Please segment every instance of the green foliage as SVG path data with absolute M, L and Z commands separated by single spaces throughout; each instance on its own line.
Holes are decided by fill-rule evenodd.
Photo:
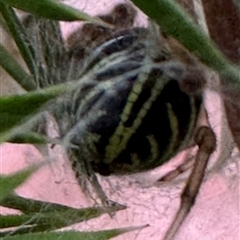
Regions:
M 13 37 L 14 40 L 19 49 L 24 60 L 30 72 L 33 76 L 33 78 L 36 74 L 36 65 L 34 57 L 34 50 L 33 50 L 31 45 L 28 40 L 27 36 L 22 25 L 11 6 L 4 4 L 3 5 L 0 1 L 0 10 L 2 14 L 4 17 L 6 23 L 6 27 L 10 32 Z M 21 84 L 22 87 L 27 90 L 32 90 L 36 88 L 35 81 L 34 83 L 32 79 L 30 86 Z M 18 82 L 21 80 L 20 75 Z
M 0 3 L 3 3 L 30 13 L 38 17 L 40 17 L 54 20 L 69 21 L 85 20 L 86 21 L 96 21 L 96 19 L 83 12 L 79 11 L 76 9 L 56 1 L 50 0 L 43 0 L 39 1 L 31 0 L 0 0 Z
M 28 90 L 32 90 L 36 89 L 36 87 L 32 76 L 27 73 L 20 65 L 9 53 L 6 49 L 1 43 L 0 45 L 0 65 L 17 81 L 24 89 Z
M 20 171 L 12 175 L 8 176 L 1 176 L 0 174 L 0 187 L 1 189 L 0 202 L 10 193 L 18 186 L 22 184 L 36 169 L 36 167 L 31 167 L 33 168 L 29 168 L 22 171 Z
M 0 228 L 1 230 L 0 235 L 1 239 L 14 239 L 18 240 L 25 239 L 91 239 L 108 239 L 110 238 L 126 232 L 144 228 L 148 225 L 138 227 L 134 227 L 121 229 L 116 229 L 94 232 L 76 232 L 72 231 L 64 232 L 49 232 L 51 231 L 94 218 L 98 217 L 103 214 L 109 211 L 108 209 L 99 207 L 94 207 L 79 209 L 74 208 L 63 205 L 23 198 L 12 193 L 15 188 L 23 183 L 38 167 L 32 167 L 16 173 L 10 176 L 0 176 L 1 195 L 0 196 L 0 205 L 6 207 L 22 211 L 22 214 L 0 215 Z M 14 228 L 13 230 L 9 230 L 9 228 Z
M 36 233 L 26 234 L 19 236 L 12 236 L 4 238 L 4 240 L 70 240 L 68 239 L 75 240 L 107 240 L 114 237 L 127 232 L 140 229 L 145 227 L 147 226 L 139 226 L 141 227 L 136 227 L 119 229 L 115 229 L 102 231 L 94 232 L 77 232 L 73 231 L 63 232 L 56 232 L 40 233 Z
M 27 120 L 30 116 L 37 112 L 44 104 L 50 100 L 66 92 L 67 90 L 72 89 L 72 83 L 68 84 L 61 84 L 37 91 L 36 91 L 21 95 L 6 96 L 0 98 L 0 116 L 1 114 L 0 122 L 0 140 L 3 136 L 1 134 L 4 134 L 12 128 L 22 123 Z
M 98 217 L 103 214 L 108 212 L 107 208 L 94 207 L 79 209 L 73 208 L 59 204 L 57 204 L 29 199 L 24 198 L 11 193 L 15 187 L 19 185 L 23 182 L 36 170 L 32 168 L 17 173 L 11 176 L 4 177 L 0 176 L 0 182 L 2 190 L 1 192 L 0 205 L 6 207 L 20 210 L 23 214 L 4 215 L 0 215 L 0 228 L 1 230 L 0 235 L 1 239 L 14 239 L 18 240 L 25 239 L 91 239 L 108 239 L 127 232 L 147 227 L 148 225 L 127 228 L 93 232 L 76 232 L 72 231 L 62 232 L 48 232 L 54 230 L 87 220 Z M 14 230 L 9 230 L 9 228 L 15 228 Z
M 156 21 L 167 34 L 171 35 L 175 38 L 179 40 L 184 46 L 192 52 L 204 63 L 211 68 L 218 72 L 222 78 L 222 81 L 227 84 L 231 83 L 235 86 L 239 88 L 240 80 L 240 69 L 229 62 L 210 39 L 196 26 L 183 8 L 173 0 L 152 0 L 150 5 L 148 1 L 142 0 L 132 0 L 136 5 L 152 19 Z
M 51 203 L 38 201 L 30 199 L 23 198 L 15 195 L 10 194 L 2 200 L 1 205 L 3 206 L 12 208 L 20 210 L 24 214 L 18 215 L 14 215 L 0 216 L 0 228 L 4 229 L 5 228 L 14 227 L 23 225 L 27 222 L 27 227 L 16 229 L 13 234 L 23 234 L 37 232 L 42 232 L 47 231 L 54 230 L 80 222 L 88 220 L 94 218 L 98 217 L 107 211 L 102 208 L 96 207 L 78 209 L 58 204 L 53 204 Z M 5 236 L 9 233 L 9 229 L 5 231 L 1 231 L 0 235 Z

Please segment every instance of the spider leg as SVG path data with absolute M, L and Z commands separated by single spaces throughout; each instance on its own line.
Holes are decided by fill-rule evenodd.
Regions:
M 98 181 L 97 177 L 93 170 L 90 168 L 87 169 L 88 179 L 95 191 L 97 195 L 100 199 L 102 203 L 104 208 L 106 208 L 107 211 L 111 218 L 112 217 L 113 217 L 116 211 L 121 210 L 127 209 L 126 208 L 126 206 L 113 201 L 108 198 L 104 192 L 102 188 L 102 187 Z
M 159 179 L 157 182 L 169 182 L 176 178 L 181 174 L 184 173 L 190 169 L 192 169 L 193 163 L 194 165 L 195 156 L 192 155 L 187 153 L 186 160 L 184 157 L 184 162 L 175 169 L 171 171 Z
M 111 218 L 117 211 L 121 210 L 126 209 L 126 206 L 120 204 L 109 199 L 108 198 L 102 188 L 97 178 L 97 177 L 89 163 L 89 161 L 85 157 L 90 155 L 89 154 L 86 149 L 87 148 L 81 148 L 81 149 L 77 146 L 75 146 L 74 149 L 71 149 L 71 154 L 69 155 L 72 163 L 72 167 L 75 173 L 76 178 L 79 184 L 83 191 L 87 192 L 86 185 L 87 185 L 86 181 L 88 181 L 91 185 L 97 196 L 100 200 L 103 206 L 103 207 L 110 216 Z M 87 193 L 90 195 L 89 191 Z M 78 160 L 81 159 L 81 161 Z
M 172 240 L 175 236 L 191 209 L 195 202 L 196 197 L 202 183 L 205 171 L 208 161 L 216 146 L 216 142 L 215 135 L 211 129 L 211 128 L 205 126 L 201 126 L 198 130 L 195 136 L 195 141 L 199 148 L 193 168 L 186 185 L 181 196 L 181 204 L 179 209 L 173 221 L 165 235 L 164 240 Z

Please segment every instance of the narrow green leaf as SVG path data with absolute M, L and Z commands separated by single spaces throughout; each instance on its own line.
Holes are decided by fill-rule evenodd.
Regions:
M 36 86 L 32 77 L 32 76 L 27 73 L 16 61 L 1 43 L 0 46 L 0 65 L 17 81 L 24 89 L 28 91 L 36 89 Z
M 69 6 L 53 0 L 43 0 L 39 1 L 33 0 L 0 0 L 0 2 L 8 4 L 14 7 L 33 14 L 34 15 L 38 17 L 49 18 L 47 19 L 66 21 L 70 21 L 83 20 L 93 22 L 97 22 L 102 25 L 102 23 L 99 19 L 95 18 L 92 17 L 87 14 Z
M 12 8 L 8 5 L 0 2 L 0 10 L 11 33 L 16 43 L 25 62 L 28 67 L 29 70 L 33 76 L 36 75 L 36 68 L 34 60 L 34 53 L 32 48 L 28 40 L 25 32 L 21 23 Z
M 4 238 L 4 240 L 70 240 L 68 239 L 75 240 L 107 240 L 117 236 L 124 233 L 137 230 L 141 230 L 149 225 L 145 225 L 143 226 L 126 228 L 101 231 L 95 232 L 78 232 L 74 231 L 62 232 L 55 232 L 35 233 L 22 235 L 10 236 Z
M 4 228 L 7 228 L 20 226 L 24 224 L 30 220 L 29 215 L 0 215 L 0 226 L 1 232 L 2 232 Z M 2 237 L 7 234 L 6 233 L 4 234 L 1 233 L 0 236 L 1 237 Z
M 150 5 L 148 1 L 142 0 L 131 0 L 152 19 L 158 23 L 167 34 L 171 35 L 175 38 L 179 40 L 183 45 L 197 56 L 201 61 L 207 65 L 220 73 L 223 82 L 232 83 L 236 85 L 240 83 L 240 70 L 235 66 L 229 62 L 217 48 L 213 42 L 196 26 L 183 8 L 173 0 L 157 0 L 151 1 Z
M 14 231 L 11 235 L 19 234 L 23 234 L 37 232 L 49 231 L 59 229 L 67 226 L 94 218 L 98 217 L 105 213 L 109 213 L 112 209 L 108 209 L 99 207 L 94 207 L 78 209 L 59 204 L 52 203 L 39 201 L 31 199 L 24 198 L 14 194 L 10 194 L 2 200 L 0 204 L 2 206 L 19 210 L 25 214 L 20 215 L 4 216 L 0 216 L 0 228 L 19 227 L 18 229 L 14 229 Z M 5 236 L 11 232 L 7 230 L 0 233 L 0 237 Z
M 0 98 L 0 133 L 3 133 L 12 128 L 22 123 L 26 118 L 33 114 L 37 112 L 41 106 L 42 106 L 48 101 L 66 92 L 68 88 L 71 84 L 58 84 L 60 85 L 50 87 L 45 89 L 21 95 L 7 96 Z
M 22 197 L 15 194 L 9 194 L 8 196 L 1 201 L 1 206 L 2 206 L 19 210 L 24 213 L 27 214 L 41 212 L 41 213 L 48 212 L 48 213 L 53 212 L 63 212 L 67 210 L 68 209 L 76 210 L 75 208 L 71 208 L 65 205 L 58 204 L 35 200 L 27 198 Z
M 38 144 L 42 144 L 53 143 L 55 139 L 50 139 L 45 136 L 41 134 L 36 133 L 31 131 L 26 131 L 22 132 L 18 132 L 14 135 L 10 135 L 10 136 L 7 140 L 8 142 L 15 143 L 23 143 Z
M 104 212 L 103 208 L 97 207 L 88 208 L 80 209 L 76 209 L 69 207 L 65 206 L 65 209 L 61 211 L 48 212 L 46 211 L 29 214 L 18 215 L 12 216 L 0 216 L 0 227 L 5 228 L 10 227 L 14 227 L 19 226 L 19 229 L 15 229 L 13 235 L 20 234 L 24 234 L 28 233 L 50 231 L 55 230 L 72 225 L 73 224 L 77 223 L 101 216 Z M 8 231 L 2 233 L 2 236 L 7 235 Z M 28 227 L 21 228 L 24 225 L 28 225 Z
M 24 170 L 18 172 L 12 175 L 8 176 L 4 176 L 0 175 L 0 190 L 1 192 L 0 197 L 0 201 L 1 201 L 18 186 L 22 184 L 35 170 L 39 168 L 39 166 L 31 167 Z

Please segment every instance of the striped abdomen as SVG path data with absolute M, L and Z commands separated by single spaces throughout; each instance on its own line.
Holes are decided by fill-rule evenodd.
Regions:
M 129 173 L 149 170 L 162 164 L 174 156 L 191 137 L 200 109 L 202 99 L 200 94 L 189 94 L 182 91 L 179 85 L 180 80 L 184 74 L 184 67 L 160 53 L 155 60 L 149 52 L 148 39 L 149 32 L 145 29 L 136 29 L 123 32 L 116 37 L 106 42 L 97 48 L 90 57 L 83 72 L 91 81 L 95 83 L 75 106 L 73 110 L 76 115 L 77 122 L 71 142 L 85 150 L 85 160 L 89 161 L 94 171 L 104 175 Z M 74 101 L 79 98 L 80 90 L 73 97 Z M 171 70 L 175 71 L 171 75 Z

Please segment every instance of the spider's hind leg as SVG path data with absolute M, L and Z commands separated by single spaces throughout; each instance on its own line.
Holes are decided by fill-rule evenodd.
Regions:
M 85 147 L 80 148 L 79 146 L 74 146 L 74 149 L 68 150 L 68 154 L 71 162 L 72 168 L 75 174 L 75 176 L 79 185 L 85 194 L 89 196 L 95 201 L 96 201 L 94 197 L 93 197 L 90 189 L 89 188 L 88 183 L 90 183 L 91 187 L 100 201 L 103 207 L 110 216 L 112 217 L 116 212 L 117 211 L 121 210 L 126 209 L 126 206 L 113 201 L 108 198 L 105 193 L 101 186 L 95 173 L 90 165 L 88 160 L 86 156 L 90 156 L 88 152 L 87 153 L 87 148 Z
M 210 127 L 202 126 L 198 130 L 195 136 L 195 141 L 199 148 L 196 157 L 192 172 L 189 177 L 186 185 L 181 196 L 181 204 L 177 213 L 165 236 L 164 240 L 169 240 L 174 239 L 174 237 L 178 231 L 191 209 L 194 204 L 197 195 L 203 180 L 204 175 L 207 164 L 211 154 L 212 154 L 216 147 L 216 142 L 215 135 Z

